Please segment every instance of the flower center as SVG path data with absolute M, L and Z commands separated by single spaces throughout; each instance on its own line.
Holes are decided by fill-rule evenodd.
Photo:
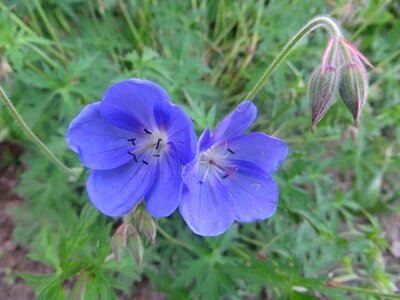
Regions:
M 233 178 L 238 168 L 225 158 L 231 155 L 235 154 L 234 150 L 225 147 L 222 151 L 221 148 L 217 149 L 215 147 L 211 147 L 205 151 L 201 154 L 199 162 L 200 166 L 204 173 L 202 180 L 198 181 L 202 185 L 207 178 L 209 174 L 213 174 L 218 177 L 222 179 Z
M 133 149 L 128 151 L 128 154 L 131 155 L 135 162 L 141 162 L 146 165 L 149 165 L 147 158 L 151 156 L 158 158 L 168 149 L 168 136 L 164 132 L 160 131 L 151 131 L 144 127 L 144 132 L 145 134 L 139 137 L 127 139 L 128 142 L 130 142 Z

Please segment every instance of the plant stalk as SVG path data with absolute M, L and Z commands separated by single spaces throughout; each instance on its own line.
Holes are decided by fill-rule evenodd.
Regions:
M 400 295 L 386 293 L 372 290 L 368 289 L 361 288 L 349 286 L 339 285 L 335 285 L 331 288 L 358 294 L 357 295 L 363 294 L 365 295 L 376 296 L 385 299 L 400 299 Z
M 253 100 L 254 98 L 261 89 L 272 74 L 299 42 L 309 33 L 319 27 L 323 27 L 327 29 L 331 35 L 336 36 L 342 36 L 341 32 L 339 28 L 336 24 L 331 18 L 325 16 L 321 16 L 315 18 L 310 21 L 290 40 L 279 54 L 266 70 L 257 83 L 249 93 L 244 100 Z
M 66 173 L 76 179 L 76 174 L 56 157 L 53 153 L 35 134 L 29 127 L 18 112 L 9 98 L 0 85 L 0 96 L 8 110 L 14 119 L 21 128 L 30 139 L 48 158 L 51 161 L 58 167 Z

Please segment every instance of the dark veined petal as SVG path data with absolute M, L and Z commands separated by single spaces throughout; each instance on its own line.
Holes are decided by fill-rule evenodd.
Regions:
M 66 137 L 67 143 L 71 149 L 79 154 L 83 165 L 91 169 L 102 170 L 110 169 L 118 167 L 133 159 L 127 152 L 131 146 L 127 140 L 130 136 L 130 132 L 115 127 L 104 119 L 99 112 L 100 101 L 92 104 L 87 105 L 71 123 Z
M 224 147 L 229 149 L 234 152 L 234 155 L 230 155 L 229 158 L 248 161 L 253 163 L 265 171 L 270 174 L 276 171 L 286 158 L 288 153 L 288 148 L 286 143 L 278 138 L 272 137 L 260 132 L 251 133 L 235 137 L 220 145 L 219 147 Z
M 254 164 L 244 161 L 234 161 L 237 167 L 237 171 L 232 178 L 223 179 L 229 192 L 232 200 L 236 220 L 240 222 L 253 222 L 259 220 L 263 220 L 272 216 L 275 212 L 277 205 L 279 193 L 278 187 L 272 177 Z
M 197 160 L 186 166 L 183 173 L 184 182 L 185 184 L 179 209 L 182 216 L 185 221 L 194 233 L 204 236 L 215 236 L 223 233 L 234 223 L 234 215 L 232 205 L 229 199 L 229 194 L 226 188 L 218 178 L 210 174 L 203 180 L 204 173 L 200 170 Z
M 135 79 L 130 79 L 113 84 L 106 92 L 103 96 L 103 100 L 100 106 L 100 112 L 109 122 L 118 127 L 133 132 L 142 132 L 144 128 L 150 129 L 157 127 L 154 111 L 156 106 L 158 112 L 168 116 L 173 106 L 169 96 L 163 88 L 156 84 L 147 80 Z
M 178 106 L 173 106 L 170 112 L 170 118 L 168 123 L 162 121 L 167 119 L 166 117 L 162 119 L 160 118 L 158 112 L 156 115 L 158 126 L 165 127 L 159 129 L 166 131 L 168 138 L 168 142 L 173 144 L 177 154 L 182 164 L 185 164 L 193 160 L 196 154 L 196 149 L 197 137 L 191 120 L 184 110 Z
M 144 157 L 143 159 L 150 163 L 145 165 L 140 159 L 138 162 L 132 161 L 120 167 L 110 170 L 104 170 L 100 171 L 96 170 L 92 171 L 87 183 L 87 191 L 90 199 L 94 206 L 104 214 L 113 217 L 121 216 L 130 212 L 137 203 L 141 200 L 151 187 L 155 179 L 155 162 L 150 158 Z
M 236 109 L 230 114 L 225 117 L 222 121 L 216 128 L 211 139 L 213 144 L 217 142 L 221 142 L 233 137 L 237 136 L 244 132 L 254 121 L 256 117 L 257 113 L 257 108 L 253 103 L 249 101 L 245 101 L 238 105 Z
M 210 141 L 210 129 L 208 128 L 207 127 L 200 137 L 198 143 L 198 145 L 197 150 L 199 154 L 201 151 L 205 151 L 207 149 L 212 145 Z
M 182 174 L 181 176 L 182 167 L 173 145 L 170 145 L 171 149 L 163 153 L 158 159 L 156 163 L 157 164 L 155 177 L 155 181 L 151 188 L 145 196 L 145 204 L 146 208 L 152 216 L 157 218 L 162 217 L 166 217 L 170 215 L 175 211 L 179 204 L 181 199 L 182 183 Z

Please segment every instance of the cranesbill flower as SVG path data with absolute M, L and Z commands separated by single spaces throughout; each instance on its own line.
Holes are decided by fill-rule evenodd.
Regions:
M 205 236 L 214 236 L 225 232 L 232 224 L 236 220 L 240 222 L 251 222 L 268 218 L 272 216 L 276 209 L 278 198 L 278 188 L 271 175 L 286 158 L 288 151 L 286 143 L 278 139 L 259 132 L 254 133 L 242 134 L 253 122 L 257 113 L 254 103 L 246 101 L 241 104 L 218 125 L 211 137 L 209 128 L 205 130 L 198 142 L 198 152 L 196 157 L 193 161 L 186 165 L 183 172 L 184 188 L 182 199 L 179 209 L 182 216 L 191 229 L 197 234 Z
M 103 101 L 87 105 L 71 123 L 67 136 L 67 143 L 72 150 L 78 153 L 83 164 L 92 171 L 87 183 L 87 191 L 90 199 L 95 207 L 108 216 L 120 216 L 131 211 L 136 204 L 143 198 L 146 208 L 153 217 L 164 217 L 169 215 L 179 206 L 182 186 L 181 166 L 192 160 L 195 156 L 196 138 L 191 120 L 181 108 L 171 103 L 169 95 L 158 85 L 149 81 L 136 79 L 131 79 L 116 83 L 109 88 L 103 96 Z

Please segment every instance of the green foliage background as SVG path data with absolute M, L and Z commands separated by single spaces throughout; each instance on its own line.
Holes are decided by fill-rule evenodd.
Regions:
M 281 299 L 377 299 L 381 293 L 394 293 L 399 286 L 400 260 L 389 262 L 390 243 L 383 227 L 383 220 L 399 213 L 399 194 L 400 166 L 398 125 L 400 120 L 400 49 L 400 4 L 396 1 L 296 1 L 128 0 L 32 0 L 0 1 L 0 63 L 2 84 L 29 125 L 62 160 L 72 167 L 81 168 L 78 157 L 69 151 L 64 139 L 70 121 L 86 104 L 99 100 L 109 85 L 116 81 L 132 77 L 147 78 L 163 86 L 194 120 L 197 134 L 207 127 L 213 128 L 222 117 L 240 103 L 265 69 L 292 35 L 313 16 L 327 13 L 338 20 L 348 40 L 356 44 L 377 68 L 370 71 L 370 90 L 359 130 L 352 128 L 352 117 L 338 98 L 319 126 L 315 135 L 309 133 L 307 82 L 313 69 L 318 65 L 328 37 L 322 29 L 312 33 L 295 50 L 278 70 L 255 100 L 260 113 L 252 129 L 280 137 L 289 143 L 290 151 L 288 158 L 274 177 L 279 184 L 281 196 L 277 213 L 269 221 L 235 226 L 218 238 L 202 238 L 192 233 L 176 212 L 171 218 L 156 220 L 160 230 L 154 245 L 146 240 L 143 261 L 140 266 L 128 252 L 118 264 L 111 255 L 111 237 L 120 221 L 103 217 L 89 204 L 84 188 L 87 170 L 76 183 L 51 164 L 24 136 L 4 107 L 0 103 L 0 139 L 16 141 L 28 149 L 23 158 L 29 169 L 20 173 L 21 181 L 17 191 L 26 198 L 24 206 L 13 212 L 17 222 L 13 240 L 31 247 L 29 258 L 47 264 L 53 271 L 49 275 L 19 274 L 36 290 L 38 299 L 130 299 L 139 281 L 149 278 L 152 289 L 165 292 L 165 299 Z M 333 280 L 341 284 L 335 287 L 325 285 Z

